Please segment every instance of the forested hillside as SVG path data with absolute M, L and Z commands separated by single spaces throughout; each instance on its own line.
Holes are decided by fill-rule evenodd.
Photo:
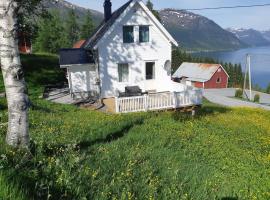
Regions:
M 100 12 L 92 9 L 87 9 L 76 5 L 64 0 L 58 0 L 56 3 L 50 0 L 43 0 L 43 4 L 49 9 L 47 10 L 53 11 L 57 10 L 59 12 L 60 16 L 64 18 L 68 16 L 68 13 L 72 8 L 76 14 L 79 23 L 83 22 L 83 20 L 86 16 L 89 10 L 93 18 L 93 23 L 94 21 L 95 25 L 99 25 L 100 23 L 103 19 L 103 13 Z M 89 0 L 89 5 L 91 5 L 91 3 Z M 102 1 L 101 2 L 102 4 Z
M 242 48 L 247 46 L 231 33 L 223 29 L 213 21 L 205 17 L 195 14 L 191 12 L 183 11 L 172 9 L 166 9 L 159 11 L 153 10 L 153 4 L 149 7 L 158 19 L 160 19 L 163 24 L 179 43 L 183 49 L 190 50 L 226 50 L 237 49 Z M 67 1 L 61 0 L 56 4 L 50 3 L 46 0 L 49 10 L 53 10 L 57 9 L 61 16 L 67 17 L 70 9 L 74 9 L 79 24 L 82 23 L 83 19 L 86 15 L 87 9 L 79 7 L 75 5 L 68 3 Z M 99 12 L 91 10 L 91 14 L 96 25 L 100 23 L 104 16 Z M 91 4 L 89 1 L 89 7 Z

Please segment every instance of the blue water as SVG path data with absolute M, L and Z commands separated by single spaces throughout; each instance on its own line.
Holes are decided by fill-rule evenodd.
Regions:
M 243 49 L 235 51 L 213 52 L 207 52 L 195 53 L 194 56 L 208 57 L 216 59 L 220 61 L 226 62 L 237 63 L 241 63 L 242 65 L 242 70 L 245 71 L 246 63 L 246 56 L 247 54 L 251 54 L 251 62 L 252 80 L 253 84 L 258 84 L 260 87 L 265 88 L 270 82 L 270 46 L 266 46 L 268 47 L 260 47 Z

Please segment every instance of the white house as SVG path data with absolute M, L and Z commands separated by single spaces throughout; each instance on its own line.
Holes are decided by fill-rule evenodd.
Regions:
M 103 100 L 103 102 L 117 112 L 128 112 L 152 109 L 160 109 L 174 107 L 179 107 L 201 103 L 201 95 L 200 91 L 191 89 L 182 84 L 171 81 L 171 56 L 172 45 L 179 46 L 173 38 L 141 0 L 130 0 L 125 4 L 113 13 L 111 13 L 111 4 L 110 0 L 105 0 L 104 7 L 105 18 L 103 23 L 99 26 L 94 34 L 83 44 L 83 48 L 79 49 L 63 49 L 60 53 L 60 64 L 62 68 L 67 68 L 70 90 L 72 95 L 77 96 L 91 96 Z M 130 86 L 136 86 L 141 89 L 141 95 L 125 97 L 123 94 Z M 175 96 L 178 92 L 181 97 L 185 96 L 185 103 L 178 102 Z M 151 104 L 151 101 L 159 101 Z

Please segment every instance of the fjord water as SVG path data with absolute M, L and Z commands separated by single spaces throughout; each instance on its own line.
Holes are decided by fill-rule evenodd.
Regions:
M 223 62 L 230 62 L 236 64 L 241 63 L 242 65 L 242 70 L 245 71 L 246 67 L 246 56 L 247 54 L 251 54 L 251 62 L 252 80 L 253 84 L 258 84 L 261 88 L 266 88 L 267 86 L 270 82 L 270 46 L 265 46 L 267 47 L 261 47 L 242 49 L 235 51 L 228 51 L 210 52 L 206 52 L 194 53 L 195 56 L 213 58 Z

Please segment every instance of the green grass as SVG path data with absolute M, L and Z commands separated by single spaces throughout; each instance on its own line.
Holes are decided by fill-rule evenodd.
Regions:
M 58 58 L 58 56 L 49 54 L 44 54 L 38 55 L 21 55 L 21 59 L 23 68 L 25 73 L 25 76 L 29 90 L 29 92 L 32 97 L 36 97 L 42 93 L 42 90 L 45 85 L 60 83 L 61 83 L 65 80 L 65 76 L 64 71 L 59 69 Z M 0 92 L 4 92 L 4 87 L 2 75 L 0 72 Z
M 270 112 L 253 109 L 228 109 L 205 102 L 204 106 L 195 118 L 188 115 L 175 112 L 161 112 L 114 115 L 80 109 L 73 106 L 55 104 L 36 98 L 42 90 L 42 86 L 48 82 L 54 82 L 54 78 L 61 80 L 64 75 L 52 66 L 57 66 L 57 58 L 53 56 L 31 56 L 24 58 L 26 66 L 29 60 L 34 64 L 40 59 L 45 59 L 36 66 L 47 66 L 41 74 L 37 73 L 38 68 L 27 68 L 26 75 L 33 104 L 30 114 L 31 154 L 12 149 L 4 145 L 6 126 L 0 129 L 0 199 L 128 199 L 260 199 L 265 200 L 270 198 L 270 183 L 269 179 L 270 171 Z M 7 111 L 5 99 L 0 99 L 0 124 L 7 122 Z M 46 74 L 46 78 L 41 75 Z

